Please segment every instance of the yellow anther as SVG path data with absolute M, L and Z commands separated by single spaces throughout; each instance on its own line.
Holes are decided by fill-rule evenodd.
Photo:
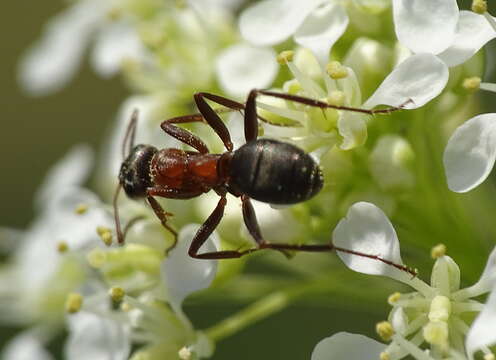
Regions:
M 96 230 L 98 232 L 97 233 L 104 243 L 105 245 L 110 246 L 112 243 L 112 234 L 111 229 L 106 227 L 100 226 L 98 226 Z
M 65 308 L 66 312 L 73 314 L 73 313 L 77 313 L 81 309 L 83 302 L 83 298 L 81 294 L 77 293 L 70 293 L 67 297 L 65 304 Z
M 333 79 L 335 79 L 335 80 L 344 78 L 348 76 L 348 70 L 342 64 L 337 61 L 333 61 L 329 63 L 328 63 L 326 67 L 327 74 Z
M 390 360 L 390 356 L 389 353 L 388 353 L 384 351 L 385 352 L 381 352 L 379 357 L 380 359 L 381 360 Z
M 389 296 L 387 300 L 389 304 L 393 306 L 395 304 L 399 301 L 402 295 L 398 292 L 395 292 Z
M 447 346 L 448 340 L 448 323 L 441 321 L 430 321 L 423 329 L 423 336 L 426 341 L 431 344 L 437 345 L 443 347 Z
M 462 85 L 465 90 L 472 92 L 479 90 L 481 82 L 481 78 L 479 77 L 474 76 L 474 77 L 465 78 Z
M 123 288 L 119 287 L 113 287 L 109 289 L 109 295 L 114 303 L 120 303 L 124 297 L 125 296 L 125 292 Z
M 183 347 L 179 350 L 178 354 L 180 359 L 183 360 L 189 360 L 192 358 L 192 354 L 191 350 L 187 347 Z
M 327 99 L 328 104 L 338 106 L 343 106 L 346 98 L 344 92 L 337 90 L 333 91 L 332 90 Z
M 87 204 L 80 204 L 76 206 L 75 210 L 74 210 L 76 214 L 81 215 L 87 212 L 89 207 L 88 206 Z
M 99 248 L 95 248 L 87 254 L 87 260 L 90 265 L 91 266 L 95 268 L 99 268 L 103 266 L 106 262 L 107 256 L 105 252 Z
M 443 244 L 438 244 L 431 249 L 431 256 L 433 259 L 437 259 L 445 255 L 447 250 L 446 246 Z
M 487 353 L 489 354 L 485 354 L 483 358 L 485 360 L 496 360 L 496 358 L 494 354 L 492 353 Z
M 277 55 L 276 59 L 279 64 L 284 65 L 293 60 L 294 55 L 294 51 L 290 50 L 287 50 L 283 51 Z
M 486 0 L 473 0 L 471 8 L 472 11 L 478 14 L 484 14 L 487 10 L 487 4 Z
M 61 241 L 57 243 L 57 251 L 60 253 L 65 253 L 69 249 L 68 245 L 65 241 Z
M 389 341 L 392 337 L 394 334 L 394 328 L 393 330 L 392 324 L 387 321 L 383 321 L 376 324 L 376 331 L 381 338 L 385 341 Z

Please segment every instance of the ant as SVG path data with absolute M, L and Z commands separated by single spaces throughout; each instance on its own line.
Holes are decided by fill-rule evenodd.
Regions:
M 318 252 L 337 251 L 378 260 L 415 276 L 415 271 L 405 266 L 374 255 L 362 253 L 328 244 L 300 244 L 266 243 L 261 233 L 251 199 L 273 204 L 290 205 L 308 200 L 318 193 L 324 185 L 320 167 L 311 156 L 292 144 L 270 139 L 258 139 L 258 120 L 267 121 L 257 115 L 256 96 L 261 94 L 324 109 L 329 108 L 375 115 L 399 110 L 404 106 L 373 110 L 331 105 L 324 102 L 300 96 L 255 89 L 250 92 L 245 104 L 220 96 L 209 93 L 196 93 L 193 97 L 200 113 L 172 118 L 164 121 L 160 125 L 164 132 L 196 150 L 191 151 L 174 148 L 158 149 L 150 145 L 134 145 L 138 111 L 134 111 L 123 142 L 123 154 L 129 141 L 129 152 L 120 169 L 118 186 L 114 198 L 116 229 L 119 244 L 123 244 L 125 234 L 130 224 L 122 232 L 117 211 L 117 198 L 122 186 L 128 197 L 135 199 L 145 198 L 164 227 L 175 236 L 174 244 L 166 251 L 172 250 L 177 241 L 177 232 L 167 224 L 167 217 L 173 215 L 164 211 L 155 196 L 177 199 L 191 199 L 213 189 L 220 197 L 217 206 L 196 233 L 188 252 L 189 256 L 199 259 L 224 259 L 237 258 L 264 249 L 274 249 L 282 252 L 291 251 Z M 223 217 L 227 192 L 241 199 L 244 223 L 257 246 L 246 250 L 225 250 L 198 254 L 199 249 L 215 229 Z M 207 99 L 234 111 L 244 111 L 244 130 L 246 143 L 235 151 L 227 128 L 216 111 L 208 104 Z M 212 154 L 201 139 L 187 130 L 175 125 L 190 122 L 206 122 L 221 139 L 227 151 L 221 154 Z

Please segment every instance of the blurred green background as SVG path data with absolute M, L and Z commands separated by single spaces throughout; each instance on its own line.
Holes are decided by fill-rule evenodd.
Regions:
M 34 215 L 32 198 L 46 171 L 76 143 L 88 143 L 96 149 L 100 147 L 122 101 L 127 97 L 128 93 L 120 79 L 101 80 L 90 70 L 86 59 L 80 72 L 62 91 L 45 97 L 34 98 L 23 95 L 17 83 L 17 62 L 24 50 L 38 37 L 43 26 L 49 18 L 58 13 L 64 7 L 61 0 L 30 1 L 19 0 L 15 1 L 2 1 L 0 8 L 0 44 L 1 48 L 0 67 L 0 99 L 1 109 L 0 152 L 2 159 L 0 182 L 0 225 L 23 229 L 29 224 Z M 355 332 L 373 336 L 374 324 L 385 317 L 389 309 L 386 303 L 375 306 L 365 306 L 361 299 L 355 303 L 350 303 L 348 308 L 357 310 L 345 310 L 333 307 L 332 302 L 328 305 L 300 306 L 296 305 L 234 336 L 219 344 L 214 359 L 251 359 L 255 358 L 268 359 L 272 358 L 301 359 L 308 358 L 317 341 L 338 331 Z M 214 304 L 201 306 L 193 301 L 187 309 L 198 328 L 207 327 L 240 307 L 236 305 L 220 307 Z M 13 329 L 6 329 L 0 335 L 0 348 L 13 333 Z M 496 54 L 494 40 L 487 51 Z M 467 9 L 469 1 L 463 1 L 461 7 Z M 496 13 L 496 4 L 492 3 L 492 14 Z M 485 98 L 494 99 L 495 94 L 487 94 Z M 365 276 L 356 275 L 356 279 L 366 280 Z M 349 282 L 346 286 L 355 286 Z M 361 291 L 368 291 L 362 286 Z

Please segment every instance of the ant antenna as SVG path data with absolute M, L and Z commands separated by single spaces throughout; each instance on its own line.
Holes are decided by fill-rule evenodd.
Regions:
M 138 117 L 138 113 L 139 113 L 137 109 L 134 109 L 132 115 L 131 114 L 131 119 L 126 130 L 125 136 L 122 145 L 122 157 L 124 160 L 131 151 L 134 146 L 135 137 Z M 126 146 L 128 142 L 129 146 L 126 154 Z
M 132 114 L 131 119 L 125 133 L 124 139 L 122 145 L 122 158 L 125 159 L 133 149 L 134 145 L 137 124 L 138 116 L 138 110 L 134 109 Z M 142 217 L 138 217 L 134 218 L 125 226 L 124 231 L 122 231 L 118 209 L 117 203 L 118 197 L 122 188 L 122 185 L 119 181 L 119 183 L 114 194 L 113 200 L 114 218 L 118 243 L 122 245 L 126 234 L 131 225 Z M 127 154 L 126 151 L 127 143 L 129 144 Z

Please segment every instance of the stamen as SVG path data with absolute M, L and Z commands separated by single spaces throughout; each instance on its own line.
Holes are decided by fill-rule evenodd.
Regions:
M 326 67 L 326 71 L 329 76 L 333 79 L 336 80 L 346 78 L 348 75 L 348 71 L 340 62 L 336 61 L 331 61 L 333 62 L 328 63 Z
M 65 305 L 65 311 L 71 314 L 79 312 L 82 306 L 83 302 L 83 298 L 81 294 L 77 293 L 69 293 L 67 297 Z
M 110 246 L 112 243 L 112 234 L 111 229 L 103 226 L 98 226 L 96 230 L 98 232 L 97 233 L 106 246 Z
M 474 77 L 465 78 L 462 85 L 464 89 L 470 92 L 474 92 L 480 89 L 481 79 L 482 78 L 478 77 L 474 76 Z
M 431 256 L 433 259 L 437 259 L 443 256 L 445 256 L 447 249 L 445 245 L 443 244 L 438 244 L 431 249 Z
M 77 215 L 81 215 L 87 212 L 89 207 L 87 204 L 78 204 L 74 210 Z
M 384 351 L 385 352 L 381 352 L 379 358 L 381 360 L 390 360 L 391 357 L 390 357 L 389 353 L 388 353 Z
M 115 306 L 119 306 L 119 305 L 122 301 L 125 295 L 125 292 L 123 288 L 119 287 L 111 287 L 109 291 L 109 296 L 110 296 L 112 301 Z
M 394 306 L 400 299 L 402 294 L 398 292 L 395 292 L 388 297 L 387 302 L 392 306 Z
M 279 64 L 284 65 L 292 61 L 293 61 L 294 53 L 294 51 L 290 50 L 286 50 L 284 51 L 283 51 L 277 55 L 276 59 Z
M 471 10 L 476 13 L 479 14 L 484 14 L 486 11 L 487 13 L 487 2 L 484 0 L 473 0 L 471 7 Z
M 67 243 L 65 241 L 61 241 L 57 243 L 57 250 L 59 253 L 63 253 L 67 252 L 69 248 Z
M 383 321 L 376 324 L 376 331 L 379 336 L 385 341 L 389 341 L 395 333 L 391 323 L 387 321 Z

